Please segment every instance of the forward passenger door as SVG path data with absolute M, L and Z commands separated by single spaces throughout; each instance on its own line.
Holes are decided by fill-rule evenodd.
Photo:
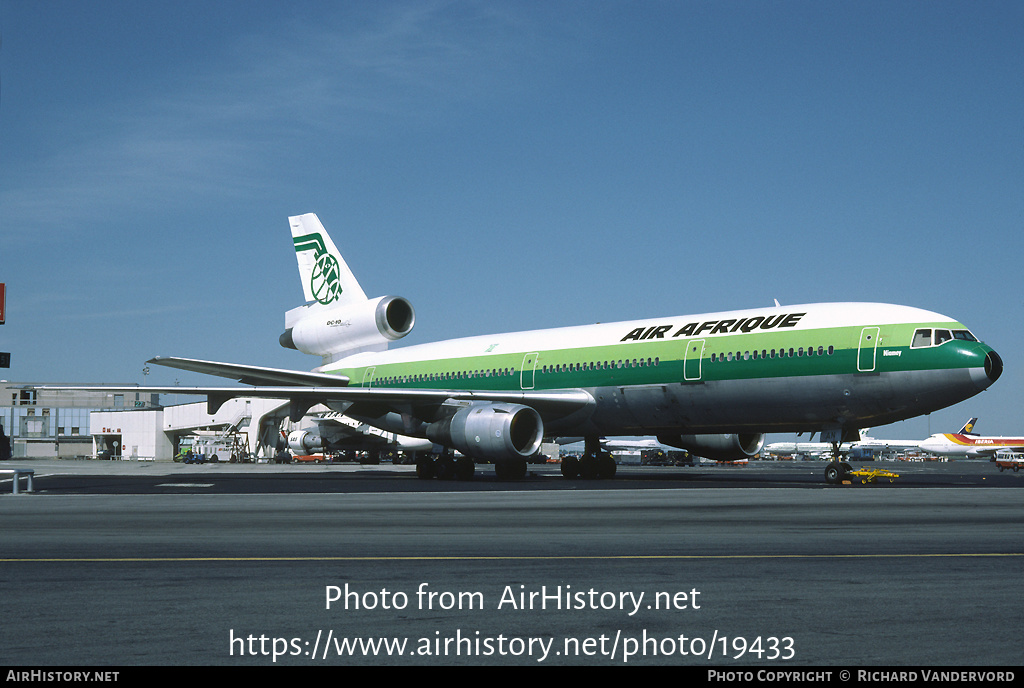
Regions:
M 857 367 L 859 372 L 870 372 L 875 370 L 876 364 L 876 355 L 880 329 L 879 327 L 864 327 L 861 332 L 858 353 L 858 360 Z

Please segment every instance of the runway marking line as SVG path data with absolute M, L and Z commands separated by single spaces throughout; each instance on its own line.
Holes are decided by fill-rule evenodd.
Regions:
M 214 483 L 163 483 L 155 485 L 158 487 L 178 487 L 185 488 L 196 487 L 196 488 L 200 487 L 205 488 L 214 486 Z
M 173 562 L 345 562 L 368 561 L 510 561 L 605 560 L 718 560 L 741 559 L 866 559 L 897 558 L 972 558 L 1023 557 L 1024 552 L 1012 553 L 942 553 L 920 554 L 830 554 L 808 555 L 794 554 L 764 555 L 619 555 L 489 556 L 468 555 L 464 556 L 340 556 L 306 557 L 140 557 L 86 558 L 0 558 L 0 563 L 35 563 L 58 562 L 64 563 Z

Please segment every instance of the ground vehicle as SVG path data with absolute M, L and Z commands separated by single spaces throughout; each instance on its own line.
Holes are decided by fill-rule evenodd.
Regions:
M 998 452 L 995 456 L 994 460 L 1000 472 L 1007 470 L 1012 470 L 1017 473 L 1024 464 L 1024 453 L 1014 452 Z

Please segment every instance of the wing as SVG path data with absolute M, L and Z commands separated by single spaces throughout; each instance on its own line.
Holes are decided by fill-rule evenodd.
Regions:
M 146 362 L 169 367 L 233 379 L 244 384 L 257 385 L 303 385 L 324 387 L 325 386 L 346 386 L 351 381 L 346 376 L 228 363 L 173 357 L 156 357 Z
M 170 357 L 157 357 L 147 362 L 186 370 L 228 377 L 253 386 L 249 387 L 125 387 L 132 392 L 207 396 L 208 413 L 213 414 L 229 399 L 242 397 L 282 399 L 290 402 L 289 416 L 296 422 L 315 404 L 347 405 L 346 413 L 374 417 L 392 412 L 428 421 L 432 420 L 441 406 L 455 402 L 497 402 L 519 404 L 531 407 L 539 413 L 545 422 L 558 421 L 580 412 L 589 415 L 596 402 L 589 393 L 581 389 L 538 391 L 445 390 L 431 389 L 401 389 L 347 386 L 349 380 L 342 376 Z M 110 386 L 41 386 L 37 389 L 76 391 L 112 391 Z
M 1009 452 L 1024 452 L 1024 445 L 1013 445 L 1007 444 L 1005 445 L 991 446 L 979 448 L 972 448 L 966 453 L 970 456 L 981 457 L 989 457 L 993 456 L 998 452 L 1004 451 Z

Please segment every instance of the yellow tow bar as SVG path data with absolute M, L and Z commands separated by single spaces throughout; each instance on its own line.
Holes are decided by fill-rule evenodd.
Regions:
M 872 483 L 877 482 L 879 478 L 887 478 L 891 484 L 899 475 L 886 469 L 862 468 L 855 471 L 851 471 L 847 475 L 852 477 L 855 476 L 859 478 L 862 484 Z

